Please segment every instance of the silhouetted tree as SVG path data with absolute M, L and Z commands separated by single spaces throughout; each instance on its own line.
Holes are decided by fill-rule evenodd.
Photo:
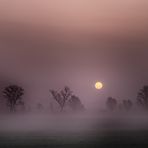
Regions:
M 132 108 L 133 104 L 131 100 L 123 100 L 123 106 L 124 110 L 127 110 L 128 111 Z
M 84 110 L 84 107 L 80 100 L 77 96 L 73 95 L 72 95 L 68 102 L 69 106 L 75 111 L 80 111 Z
M 116 109 L 117 107 L 117 100 L 114 98 L 110 97 L 108 98 L 107 99 L 106 104 L 108 109 L 112 111 Z
M 16 85 L 11 85 L 7 87 L 6 87 L 3 92 L 4 97 L 7 99 L 7 104 L 10 108 L 11 111 L 15 111 L 15 106 L 24 102 L 22 102 L 22 97 L 24 94 L 24 89 Z
M 51 93 L 53 97 L 57 102 L 60 106 L 61 110 L 61 113 L 63 111 L 64 107 L 66 104 L 66 103 L 71 96 L 72 94 L 72 92 L 69 87 L 66 86 L 64 89 L 59 92 L 58 92 L 54 90 L 50 90 Z
M 145 86 L 141 89 L 140 90 L 137 97 L 137 101 L 138 105 L 142 106 L 143 108 L 148 109 L 148 86 Z

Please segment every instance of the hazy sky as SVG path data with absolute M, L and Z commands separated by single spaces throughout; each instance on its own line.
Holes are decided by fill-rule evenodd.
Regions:
M 139 88 L 148 83 L 148 27 L 148 0 L 41 0 L 0 0 L 0 65 L 1 79 L 8 81 L 9 78 L 12 83 L 17 81 L 25 87 L 26 89 L 27 98 L 36 102 L 47 102 L 44 100 L 48 100 L 49 96 L 48 90 L 52 88 L 59 89 L 68 84 L 72 89 L 81 99 L 86 106 L 96 106 L 102 103 L 106 97 L 111 96 L 121 99 L 134 99 Z M 100 91 L 95 90 L 94 85 L 95 81 L 102 81 L 104 84 L 104 88 Z

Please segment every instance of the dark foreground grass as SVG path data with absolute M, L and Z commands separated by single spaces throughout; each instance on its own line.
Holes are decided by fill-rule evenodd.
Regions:
M 86 137 L 76 136 L 76 138 L 64 137 L 58 137 L 40 136 L 36 136 L 26 135 L 26 136 L 2 135 L 0 137 L 0 148 L 100 148 L 110 148 L 108 147 L 115 148 L 148 148 L 148 131 L 146 130 L 137 131 L 121 130 L 111 130 L 109 131 L 105 131 L 101 136 L 99 132 L 95 132 L 95 134 L 89 133 L 91 135 L 87 135 L 87 139 Z

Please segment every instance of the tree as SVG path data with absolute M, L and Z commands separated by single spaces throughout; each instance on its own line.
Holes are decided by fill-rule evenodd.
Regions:
M 143 108 L 148 109 L 148 86 L 143 86 L 142 90 L 141 88 L 140 90 L 137 97 L 137 101 L 138 105 L 142 106 Z
M 64 89 L 59 92 L 58 92 L 54 90 L 50 90 L 51 93 L 53 97 L 57 102 L 60 106 L 61 110 L 61 112 L 62 112 L 66 104 L 66 103 L 71 96 L 72 94 L 72 92 L 69 87 L 66 86 Z
M 4 97 L 7 99 L 7 104 L 10 109 L 10 111 L 15 111 L 15 106 L 19 104 L 20 104 L 24 103 L 22 101 L 22 97 L 24 94 L 24 89 L 16 85 L 10 85 L 4 89 L 3 92 Z
M 127 99 L 129 100 L 123 100 L 123 108 L 128 111 L 132 108 L 133 104 L 131 100 Z
M 116 109 L 117 107 L 117 100 L 115 98 L 109 97 L 108 96 L 106 103 L 108 109 L 112 111 Z
M 72 95 L 68 102 L 69 106 L 75 111 L 79 111 L 84 110 L 84 107 L 80 100 L 77 96 L 73 95 Z

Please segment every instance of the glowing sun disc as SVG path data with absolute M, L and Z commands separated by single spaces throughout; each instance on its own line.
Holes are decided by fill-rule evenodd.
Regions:
M 98 89 L 98 90 L 103 88 L 103 84 L 100 82 L 96 82 L 95 84 L 95 88 Z

